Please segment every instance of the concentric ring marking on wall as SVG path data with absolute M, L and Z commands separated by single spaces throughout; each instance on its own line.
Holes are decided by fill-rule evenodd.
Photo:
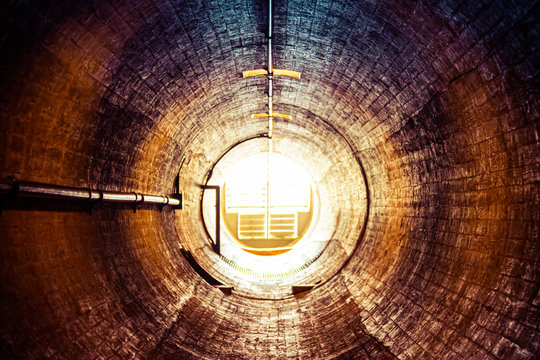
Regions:
M 348 264 L 351 258 L 356 252 L 365 234 L 370 212 L 370 200 L 371 196 L 368 184 L 366 172 L 359 158 L 358 153 L 351 144 L 349 140 L 329 122 L 322 120 L 324 123 L 331 131 L 339 136 L 349 150 L 359 167 L 366 193 L 366 210 L 364 214 L 364 221 L 359 235 L 352 251 L 337 270 L 332 275 L 318 281 L 316 286 L 318 287 L 327 282 L 341 272 L 344 267 Z M 230 146 L 213 162 L 211 167 L 205 174 L 203 186 L 207 185 L 213 174 L 215 168 L 218 163 L 222 159 L 232 150 L 240 145 L 252 140 L 266 138 L 267 134 L 258 134 L 256 135 L 247 137 Z M 212 244 L 212 238 L 206 224 L 203 219 L 203 208 L 202 204 L 205 191 L 201 189 L 200 198 L 200 217 L 208 240 L 208 244 Z M 223 261 L 233 268 L 237 269 L 245 270 L 246 268 L 238 264 L 233 261 L 222 256 L 220 260 Z M 277 274 L 266 274 L 262 273 L 258 274 L 249 269 L 248 272 L 255 276 L 263 278 L 273 278 Z M 315 262 L 326 249 L 326 245 L 324 250 L 309 262 L 310 264 Z M 297 267 L 294 272 L 301 271 L 308 267 L 307 266 Z M 287 274 L 291 272 L 288 271 L 282 274 Z

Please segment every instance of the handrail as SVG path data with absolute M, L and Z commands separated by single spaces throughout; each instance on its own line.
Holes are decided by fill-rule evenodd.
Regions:
M 215 212 L 216 220 L 216 226 L 215 243 L 213 247 L 215 251 L 218 255 L 222 255 L 220 253 L 220 186 L 216 185 L 202 185 L 201 188 L 205 190 L 206 189 L 215 190 L 216 192 L 216 214 Z
M 23 182 L 12 179 L 8 180 L 4 180 L 0 179 L 0 195 L 56 199 L 62 200 L 95 202 L 123 203 L 136 205 L 143 204 L 156 204 L 164 206 L 172 206 L 178 208 L 182 208 L 182 194 L 178 193 L 173 196 L 144 194 L 133 192 L 121 192 L 63 186 L 51 184 L 27 182 Z

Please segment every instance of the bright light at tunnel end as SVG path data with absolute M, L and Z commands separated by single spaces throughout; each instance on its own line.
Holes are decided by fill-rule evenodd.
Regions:
M 194 250 L 196 256 L 207 259 L 228 282 L 248 292 L 260 293 L 262 288 L 283 286 L 305 281 L 315 283 L 320 282 L 332 275 L 357 247 L 362 236 L 367 214 L 367 186 L 361 168 L 349 148 L 338 143 L 332 152 L 316 143 L 293 140 L 284 137 L 270 142 L 265 138 L 253 138 L 234 145 L 221 156 L 208 171 L 207 186 L 216 186 L 220 188 L 219 212 L 216 208 L 215 191 L 202 191 L 201 208 L 204 246 Z M 216 214 L 220 220 L 219 231 L 220 247 L 216 243 Z M 319 262 L 327 256 L 332 257 L 333 262 Z M 324 272 L 318 271 L 323 266 Z M 345 176 L 349 181 L 343 182 Z
M 208 183 L 222 187 L 221 254 L 241 266 L 246 267 L 258 273 L 281 273 L 300 267 L 313 258 L 321 248 L 321 239 L 310 241 L 312 237 L 312 224 L 317 221 L 318 203 L 317 185 L 303 165 L 287 156 L 276 152 L 259 151 L 242 156 L 236 161 L 223 165 L 218 162 L 214 173 L 221 175 L 212 177 Z M 203 213 L 212 214 L 215 208 L 215 200 L 205 195 L 207 201 L 203 201 Z M 208 229 L 214 228 L 212 216 L 205 216 L 204 220 Z

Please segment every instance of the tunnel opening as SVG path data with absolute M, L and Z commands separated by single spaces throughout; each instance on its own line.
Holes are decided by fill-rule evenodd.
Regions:
M 228 168 L 217 163 L 215 169 L 224 174 L 218 179 L 210 178 L 208 184 L 218 185 L 222 188 L 220 206 L 222 241 L 232 241 L 243 250 L 257 255 L 270 256 L 285 253 L 298 243 L 308 230 L 316 213 L 314 197 L 318 197 L 318 193 L 307 171 L 299 164 L 282 154 L 267 151 L 254 154 L 247 154 Z M 206 198 L 212 196 L 206 192 L 203 198 L 203 214 L 207 215 L 210 211 L 206 207 L 216 206 L 216 202 Z M 202 219 L 209 223 L 208 215 Z
M 194 226 L 194 222 L 185 223 L 193 228 L 194 235 L 183 239 L 183 245 L 191 251 L 195 259 L 224 283 L 234 286 L 236 294 L 266 298 L 291 296 L 291 284 L 306 284 L 321 283 L 331 278 L 353 253 L 360 243 L 368 212 L 368 195 L 366 179 L 361 165 L 348 144 L 338 132 L 330 128 L 326 140 L 334 138 L 331 153 L 318 136 L 301 136 L 311 132 L 308 128 L 288 124 L 287 128 L 282 128 L 283 122 L 276 122 L 276 133 L 270 148 L 268 137 L 253 137 L 237 143 L 214 156 L 216 160 L 207 163 L 196 173 L 204 172 L 206 180 L 200 189 L 199 216 L 193 217 L 201 226 Z M 294 212 L 297 224 L 288 224 L 290 230 L 294 227 L 295 236 L 267 237 L 272 214 L 289 216 Z M 238 237 L 240 216 L 245 214 L 262 217 L 256 236 Z M 243 200 L 248 200 L 247 205 L 234 196 L 227 204 L 227 191 L 237 187 Z M 181 170 L 188 174 L 201 164 L 190 163 Z M 217 229 L 216 196 L 219 196 L 219 233 Z M 258 191 L 253 194 L 245 194 L 250 185 Z M 180 222 L 190 211 L 177 214 Z M 281 191 L 273 199 L 271 193 L 275 190 Z M 218 251 L 215 244 L 218 238 L 220 243 Z M 270 191 L 265 193 L 260 189 L 268 189 L 270 184 Z M 252 195 L 256 196 L 254 203 Z

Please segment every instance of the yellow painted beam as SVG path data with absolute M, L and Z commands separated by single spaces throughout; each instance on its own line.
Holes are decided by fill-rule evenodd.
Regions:
M 251 70 L 245 71 L 242 73 L 244 78 L 260 75 L 268 75 L 268 74 L 267 70 L 263 69 L 254 69 L 256 70 Z
M 286 76 L 295 78 L 299 79 L 301 77 L 301 73 L 296 71 L 291 70 L 279 69 L 274 69 L 273 75 Z M 242 73 L 244 78 L 261 75 L 268 75 L 268 74 L 267 70 L 263 69 L 255 69 L 253 70 L 249 70 Z
M 269 117 L 269 114 L 265 113 L 259 113 L 255 114 L 253 114 L 252 113 L 251 118 L 256 118 Z M 289 120 L 291 119 L 290 115 L 279 113 L 275 113 L 274 112 L 273 117 L 277 117 L 284 118 Z
M 278 75 L 291 77 L 299 79 L 301 75 L 301 73 L 296 71 L 290 70 L 278 69 L 274 69 L 273 71 L 274 75 Z
M 273 116 L 276 117 L 284 118 L 288 120 L 292 119 L 291 118 L 289 115 L 280 113 L 274 113 Z

